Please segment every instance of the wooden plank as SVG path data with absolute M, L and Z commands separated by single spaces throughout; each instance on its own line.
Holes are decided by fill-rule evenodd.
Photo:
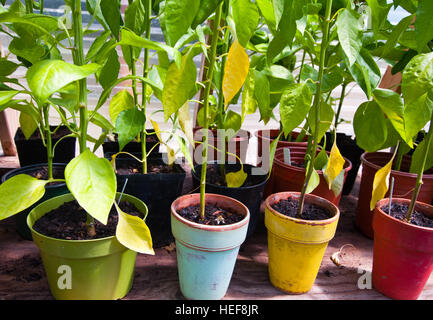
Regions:
M 0 140 L 4 155 L 9 156 L 14 156 L 17 154 L 16 147 L 14 142 L 10 124 L 9 123 L 7 115 L 9 115 L 6 110 L 0 112 Z

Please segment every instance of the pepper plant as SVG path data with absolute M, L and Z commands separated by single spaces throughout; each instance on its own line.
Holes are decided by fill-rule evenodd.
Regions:
M 65 110 L 57 107 L 63 123 L 71 129 L 73 135 L 78 136 L 80 154 L 67 165 L 65 171 L 65 179 L 56 179 L 55 182 L 65 181 L 70 192 L 87 213 L 87 229 L 90 237 L 95 235 L 94 219 L 106 225 L 111 208 L 114 204 L 119 214 L 119 221 L 116 232 L 117 239 L 127 247 L 139 252 L 153 254 L 150 232 L 145 223 L 140 219 L 122 212 L 115 201 L 116 193 L 116 180 L 114 172 L 108 160 L 99 158 L 89 150 L 87 143 L 89 139 L 87 132 L 90 119 L 87 98 L 87 88 L 86 77 L 104 68 L 104 66 L 96 63 L 87 63 L 84 56 L 81 5 L 80 0 L 73 0 L 65 2 L 72 9 L 72 26 L 70 30 L 63 24 L 64 33 L 69 42 L 74 64 L 63 61 L 59 55 L 56 59 L 49 57 L 32 64 L 26 75 L 31 94 L 38 107 L 55 106 L 50 100 L 57 98 L 60 106 L 65 105 L 65 96 L 58 98 L 57 95 L 66 92 L 71 100 L 70 109 L 71 117 L 66 117 Z M 16 175 L 0 186 L 0 218 L 3 219 L 13 215 L 29 207 L 43 197 L 46 185 L 54 180 L 41 180 L 25 175 Z M 49 39 L 53 38 L 50 32 L 37 24 L 31 22 L 32 16 L 7 13 L 0 18 L 1 23 L 12 22 L 27 23 L 27 32 L 33 32 L 36 24 L 38 30 L 43 30 L 44 35 Z M 30 23 L 22 21 L 30 19 Z M 55 43 L 60 43 L 54 38 Z

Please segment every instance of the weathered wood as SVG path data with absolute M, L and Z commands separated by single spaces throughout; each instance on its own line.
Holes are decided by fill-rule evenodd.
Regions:
M 17 153 L 15 145 L 11 131 L 11 127 L 9 123 L 6 111 L 1 111 L 0 114 L 0 140 L 4 155 L 9 156 L 15 156 Z
M 362 290 L 358 288 L 358 279 L 363 275 L 357 272 L 371 271 L 373 241 L 360 234 L 354 227 L 354 218 L 357 199 L 354 195 L 344 196 L 340 205 L 341 217 L 335 238 L 330 242 L 314 285 L 310 292 L 302 295 L 288 295 L 274 288 L 269 282 L 267 266 L 268 258 L 266 240 L 266 231 L 263 224 L 263 214 L 260 219 L 257 231 L 241 248 L 228 292 L 224 299 L 363 299 L 387 299 L 374 289 L 366 289 Z M 21 240 L 15 231 L 13 222 L 10 218 L 0 223 L 0 299 L 52 299 L 48 287 L 47 281 L 37 248 L 32 242 Z M 184 299 L 179 289 L 176 260 L 176 252 L 167 248 L 156 249 L 156 256 L 138 255 L 136 266 L 134 284 L 132 289 L 125 299 Z M 343 267 L 337 267 L 330 259 L 331 255 L 344 245 L 348 243 L 354 245 L 357 249 L 345 248 L 340 259 Z M 433 299 L 433 281 L 430 280 L 419 299 Z M 353 194 L 357 193 L 356 187 Z
M 16 168 L 19 168 L 20 166 L 19 162 L 18 157 L 14 156 L 0 156 L 0 177 L 2 176 L 9 171 Z

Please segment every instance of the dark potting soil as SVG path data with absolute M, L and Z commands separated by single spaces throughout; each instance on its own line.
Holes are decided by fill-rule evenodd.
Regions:
M 116 164 L 116 174 L 121 175 L 129 175 L 142 173 L 142 164 L 137 161 L 132 161 L 132 162 Z M 154 164 L 148 161 L 148 168 L 147 172 L 150 174 L 173 173 L 178 173 L 176 167 L 158 163 Z
M 415 209 L 412 215 L 410 223 L 414 225 L 419 226 L 431 228 L 433 228 L 433 218 L 428 217 L 423 214 L 423 213 L 416 210 Z M 391 208 L 391 216 L 397 219 L 402 220 L 404 219 L 407 213 L 409 207 L 410 206 L 399 203 L 392 203 Z M 385 205 L 385 206 L 381 208 L 385 213 L 389 213 L 389 205 Z
M 29 173 L 27 173 L 31 176 L 40 180 L 48 180 L 48 168 L 49 167 L 45 166 Z M 53 167 L 53 178 L 56 179 L 64 179 L 64 169 L 62 168 Z M 56 185 L 64 182 L 52 182 L 54 183 L 49 183 L 48 186 L 52 185 Z
M 63 127 L 63 126 L 59 128 L 51 135 L 53 140 L 58 139 L 71 133 L 69 129 L 66 127 Z M 41 137 L 40 130 L 35 130 L 35 131 L 32 135 L 28 140 L 34 140 L 41 139 Z M 20 140 L 26 140 L 26 139 L 21 129 L 19 128 L 17 132 L 17 139 Z M 55 126 L 50 126 L 51 130 L 54 131 L 57 127 Z
M 118 215 L 114 205 L 113 206 L 110 212 L 107 225 L 104 225 L 95 219 L 95 226 L 96 234 L 92 237 L 87 234 L 87 227 L 86 223 L 87 215 L 84 209 L 74 200 L 66 203 L 44 215 L 44 216 L 37 220 L 33 227 L 38 232 L 44 235 L 54 238 L 68 240 L 87 240 L 96 239 L 113 236 L 115 234 L 118 221 Z M 135 207 L 135 206 L 127 201 L 121 201 L 119 207 L 124 212 L 134 216 L 143 217 L 141 213 Z
M 219 165 L 208 165 L 207 169 L 206 180 L 207 183 L 216 185 L 221 186 L 227 186 L 225 179 L 222 177 Z M 241 187 L 255 186 L 263 182 L 263 176 L 259 175 L 251 175 L 249 174 L 243 185 Z M 226 171 L 227 174 L 231 171 Z
M 302 214 L 302 219 L 307 220 L 324 220 L 328 219 L 332 217 L 328 211 L 321 207 L 311 204 L 305 202 Z M 298 206 L 299 201 L 290 198 L 286 200 L 283 199 L 272 205 L 272 208 L 282 214 L 291 217 L 296 218 Z
M 244 216 L 227 209 L 211 204 L 206 204 L 205 211 L 205 215 L 204 220 L 200 220 L 200 206 L 198 205 L 186 207 L 178 210 L 177 213 L 184 218 L 193 222 L 201 224 L 210 225 L 228 225 L 236 223 L 243 220 Z

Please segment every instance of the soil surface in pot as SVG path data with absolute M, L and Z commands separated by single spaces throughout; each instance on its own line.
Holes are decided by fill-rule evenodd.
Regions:
M 133 162 L 123 163 L 116 164 L 116 174 L 121 175 L 127 175 L 138 174 L 142 173 L 142 163 L 134 161 Z M 148 164 L 148 174 L 174 173 L 178 173 L 178 172 L 175 166 L 170 166 L 166 164 L 162 163 L 152 163 L 148 161 L 147 166 Z
M 216 205 L 210 204 L 206 204 L 205 209 L 205 215 L 204 220 L 200 220 L 200 205 L 196 205 L 183 208 L 178 210 L 177 213 L 184 218 L 193 222 L 201 224 L 210 225 L 227 225 L 236 223 L 243 220 L 244 216 L 240 214 L 234 212 L 228 209 L 222 208 Z
M 424 227 L 433 228 L 433 218 L 430 218 L 426 216 L 421 212 L 414 210 L 413 214 L 412 215 L 410 223 L 414 225 Z M 391 216 L 397 219 L 402 220 L 404 219 L 407 213 L 409 207 L 410 206 L 399 203 L 392 203 L 391 208 Z M 386 213 L 390 212 L 389 211 L 389 205 L 385 205 L 385 206 L 380 209 Z
M 48 168 L 49 167 L 45 166 L 28 173 L 28 175 L 40 180 L 48 180 Z M 64 168 L 53 167 L 53 178 L 56 179 L 64 179 Z M 48 186 L 61 184 L 64 182 L 52 182 L 54 183 L 49 183 Z
M 332 217 L 331 213 L 321 207 L 311 204 L 304 202 L 304 206 L 302 214 L 302 219 L 307 220 L 324 220 L 328 219 Z M 286 216 L 296 218 L 298 207 L 299 201 L 290 198 L 284 201 L 284 199 L 270 206 L 278 212 Z
M 63 126 L 56 130 L 52 135 L 52 139 L 58 139 L 71 133 L 71 132 L 67 127 L 63 127 Z M 41 137 L 40 130 L 36 130 L 31 136 L 28 140 L 36 140 L 41 139 Z M 21 129 L 19 128 L 17 132 L 17 139 L 20 140 L 27 140 L 24 135 Z M 52 131 L 56 129 L 56 126 L 50 126 L 50 127 Z
M 110 212 L 107 225 L 104 225 L 95 219 L 95 226 L 96 234 L 92 237 L 87 234 L 87 227 L 86 223 L 87 215 L 85 210 L 74 200 L 66 203 L 44 215 L 44 216 L 37 220 L 33 227 L 33 229 L 42 234 L 53 238 L 67 240 L 88 240 L 114 236 L 115 234 L 118 221 L 118 215 L 114 205 L 113 206 Z M 132 204 L 127 201 L 123 201 L 118 205 L 122 211 L 128 214 L 142 218 L 143 216 L 141 212 Z
M 221 186 L 227 186 L 225 179 L 222 177 L 219 165 L 208 165 L 207 169 L 206 180 L 207 183 L 216 185 Z M 259 184 L 263 182 L 263 176 L 259 175 L 248 175 L 247 178 L 244 183 L 241 187 L 245 187 L 254 186 Z M 231 171 L 226 171 L 227 174 Z

